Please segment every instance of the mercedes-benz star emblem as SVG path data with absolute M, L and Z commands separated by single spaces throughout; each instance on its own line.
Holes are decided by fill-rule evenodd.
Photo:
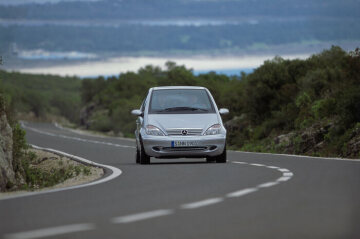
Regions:
M 188 133 L 188 131 L 187 130 L 183 130 L 181 131 L 182 135 L 187 135 Z

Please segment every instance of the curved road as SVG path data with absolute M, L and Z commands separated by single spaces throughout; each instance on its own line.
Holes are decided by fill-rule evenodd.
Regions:
M 278 239 L 331 238 L 360 238 L 360 162 L 353 160 L 340 160 L 228 151 L 228 164 L 208 164 L 202 159 L 157 160 L 152 158 L 152 165 L 138 165 L 134 163 L 134 141 L 124 139 L 81 135 L 49 124 L 26 123 L 27 137 L 28 142 L 38 146 L 55 149 L 99 163 L 112 166 L 121 170 L 123 174 L 106 182 L 70 190 L 0 200 L 0 238 L 144 238 L 274 238 Z M 112 176 L 112 171 L 107 169 L 105 177 Z

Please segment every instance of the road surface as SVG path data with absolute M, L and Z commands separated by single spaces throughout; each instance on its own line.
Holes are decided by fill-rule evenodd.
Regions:
M 107 169 L 105 178 L 115 176 L 104 182 L 79 188 L 0 200 L 0 238 L 167 238 L 207 238 L 274 238 L 278 239 L 333 238 L 360 238 L 360 161 L 340 160 L 228 151 L 228 164 L 205 163 L 205 159 L 152 159 L 152 165 L 135 165 L 135 154 L 134 141 L 126 139 L 82 135 L 50 124 L 26 123 L 27 139 L 29 143 L 42 147 L 54 149 L 89 160 L 119 169 L 117 177 L 112 170 Z

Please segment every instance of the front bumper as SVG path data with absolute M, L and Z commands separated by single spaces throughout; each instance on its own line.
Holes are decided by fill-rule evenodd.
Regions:
M 225 145 L 226 139 L 226 135 L 218 134 L 220 135 L 192 136 L 153 136 L 144 134 L 142 137 L 143 146 L 146 154 L 152 157 L 191 157 L 198 157 L 215 156 L 219 155 L 223 152 Z M 185 147 L 174 147 L 171 141 L 186 141 L 197 142 L 197 146 Z

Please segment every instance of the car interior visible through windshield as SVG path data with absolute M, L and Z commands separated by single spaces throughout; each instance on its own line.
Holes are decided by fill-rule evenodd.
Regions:
M 184 113 L 188 114 L 191 113 L 215 113 L 214 108 L 208 94 L 205 90 L 201 89 L 169 89 L 165 90 L 154 90 L 152 93 L 150 106 L 149 113 L 162 114 L 177 113 L 175 114 Z

